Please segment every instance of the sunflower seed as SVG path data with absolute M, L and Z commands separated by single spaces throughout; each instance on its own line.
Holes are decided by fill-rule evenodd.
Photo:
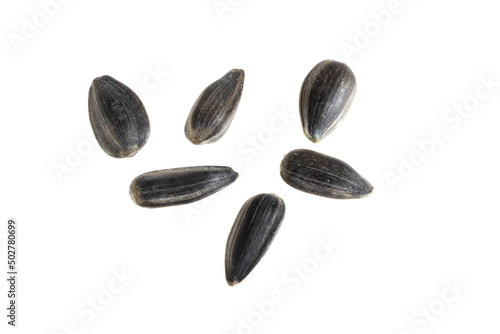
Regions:
M 348 66 L 342 63 L 331 60 L 325 60 L 316 65 L 309 73 L 302 84 L 299 103 L 300 113 L 304 134 L 313 142 L 318 142 L 330 134 L 336 127 L 346 114 L 351 104 L 356 92 L 356 80 L 354 74 Z
M 373 186 L 360 175 L 351 167 L 341 160 L 309 150 L 300 149 L 292 151 L 286 155 L 282 161 L 280 170 L 282 179 L 291 186 L 299 190 L 309 193 L 330 198 L 343 199 L 361 198 L 367 196 L 373 191 Z
M 185 132 L 186 138 L 194 144 L 199 144 L 212 143 L 220 139 L 227 131 L 235 115 L 242 93 L 245 74 L 243 70 L 239 69 L 233 69 L 227 73 L 221 78 L 210 85 L 202 92 L 193 106 L 186 122 L 185 127 Z
M 101 148 L 109 155 L 116 158 L 132 157 L 144 146 L 148 139 L 150 132 L 150 125 L 148 116 L 144 107 L 138 96 L 128 87 L 110 76 L 109 76 L 104 76 L 94 79 L 89 91 L 89 114 L 90 120 L 94 134 Z
M 133 201 L 138 205 L 144 207 L 163 207 L 190 203 L 200 200 L 221 190 L 234 182 L 239 174 L 229 167 L 219 166 L 198 166 L 196 167 L 191 167 L 168 169 L 149 172 L 136 177 L 132 182 L 130 186 L 130 195 Z
M 251 272 L 265 254 L 273 240 L 284 218 L 285 212 L 285 205 L 283 200 L 279 197 L 273 194 L 260 194 L 249 199 L 242 207 L 231 230 L 227 241 L 225 259 L 225 270 L 227 283 L 231 286 L 238 284 Z

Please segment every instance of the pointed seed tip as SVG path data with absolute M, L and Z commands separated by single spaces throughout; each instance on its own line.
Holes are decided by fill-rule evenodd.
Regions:
M 237 285 L 237 284 L 241 282 L 239 281 L 230 281 L 232 282 L 228 281 L 227 280 L 227 284 L 232 287 L 233 286 Z
M 320 142 L 321 140 L 321 139 L 315 136 L 312 136 L 308 134 L 306 134 L 307 137 L 311 142 L 316 143 Z
M 321 138 L 318 138 L 317 136 L 310 134 L 304 127 L 303 132 L 307 139 L 308 139 L 312 142 L 315 143 L 319 143 L 317 142 L 321 141 Z
M 204 142 L 198 139 L 193 137 L 194 138 L 188 138 L 188 139 L 192 144 L 197 145 L 202 145 Z

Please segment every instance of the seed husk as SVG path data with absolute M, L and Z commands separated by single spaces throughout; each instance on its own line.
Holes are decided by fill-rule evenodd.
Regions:
M 148 116 L 144 107 L 140 99 L 129 87 L 109 76 L 102 76 L 93 80 L 92 84 L 89 91 L 89 117 L 92 128 L 97 141 L 103 150 L 109 155 L 116 158 L 132 157 L 143 147 L 149 138 L 150 130 L 150 125 Z
M 185 135 L 188 140 L 197 145 L 201 144 L 212 143 L 220 139 L 227 131 L 235 115 L 242 93 L 245 75 L 244 71 L 240 69 L 233 69 L 225 74 L 224 76 L 207 87 L 198 98 L 191 110 L 185 125 Z
M 356 80 L 354 74 L 348 66 L 340 62 L 332 60 L 325 60 L 316 65 L 309 73 L 302 84 L 299 103 L 300 113 L 304 134 L 313 142 L 319 142 L 331 133 L 345 116 L 351 104 L 356 92 Z
M 237 179 L 238 175 L 232 168 L 223 166 L 196 166 L 161 170 L 145 173 L 135 178 L 130 185 L 130 195 L 132 199 L 138 206 L 151 208 L 171 206 L 190 203 L 200 200 L 221 190 L 231 184 Z
M 226 280 L 229 285 L 233 286 L 241 282 L 254 268 L 266 253 L 276 234 L 284 218 L 285 212 L 285 205 L 283 200 L 275 194 L 260 194 L 247 200 L 240 210 L 228 237 L 225 256 L 225 264 Z
M 281 176 L 284 181 L 291 186 L 297 189 L 308 193 L 330 198 L 343 199 L 348 199 L 361 198 L 370 194 L 373 190 L 371 184 L 355 171 L 351 166 L 340 160 L 323 154 L 308 150 L 302 149 L 298 149 L 290 152 L 283 158 L 280 169 Z

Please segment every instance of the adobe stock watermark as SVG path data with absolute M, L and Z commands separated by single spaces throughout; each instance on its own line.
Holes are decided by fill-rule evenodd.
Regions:
M 85 159 L 92 155 L 98 145 L 91 128 L 83 129 L 79 138 L 74 145 L 66 145 L 64 149 L 65 151 L 60 158 L 52 161 L 51 167 L 57 179 L 61 183 L 79 167 L 84 163 Z M 159 64 L 154 67 L 147 65 L 145 69 L 146 74 L 143 78 L 140 83 L 131 87 L 143 102 L 148 97 L 150 93 L 160 87 L 169 75 L 169 73 L 161 69 Z
M 439 295 L 424 305 L 419 307 L 417 311 L 413 312 L 408 319 L 408 328 L 398 333 L 399 334 L 406 334 L 423 333 L 445 313 L 458 299 L 467 288 L 466 286 L 459 282 L 459 281 L 456 277 L 453 281 L 445 279 L 443 283 L 444 286 Z
M 354 55 L 358 55 L 371 44 L 373 40 L 379 36 L 382 32 L 385 29 L 393 22 L 394 17 L 402 13 L 404 9 L 404 5 L 401 0 L 390 0 L 384 9 L 376 10 L 372 10 L 370 13 L 370 20 L 365 23 L 361 26 L 354 27 L 354 35 L 351 42 L 341 42 L 340 47 L 341 51 L 346 61 L 351 62 Z M 413 0 L 406 0 L 406 2 L 410 2 Z
M 72 0 L 40 0 L 38 3 L 38 8 L 34 13 L 27 17 L 23 17 L 20 19 L 21 23 L 19 31 L 15 32 L 8 32 L 7 37 L 15 53 L 19 53 L 21 46 L 25 46 L 39 34 L 41 30 L 47 26 L 50 22 L 53 19 L 58 15 L 62 7 L 70 2 Z
M 430 131 L 430 134 L 420 139 L 415 140 L 413 149 L 407 154 L 398 156 L 397 166 L 394 170 L 385 172 L 384 176 L 389 187 L 394 192 L 397 186 L 403 183 L 417 171 L 418 167 L 422 166 L 436 151 L 439 145 L 447 141 L 449 132 L 458 130 L 469 117 L 480 108 L 481 103 L 492 97 L 500 86 L 500 81 L 495 81 L 492 74 L 486 77 L 482 76 L 478 77 L 479 84 L 475 88 L 474 92 L 467 96 L 462 101 L 443 111 L 442 120 L 445 125 L 436 127 Z
M 126 272 L 125 267 L 120 271 L 112 270 L 111 273 L 112 276 L 104 287 L 88 297 L 77 305 L 75 309 L 76 316 L 72 320 L 67 322 L 62 328 L 48 333 L 49 334 L 80 334 L 84 332 L 84 328 L 97 319 L 98 315 L 110 307 L 110 304 L 115 300 L 116 296 L 122 293 L 135 278 Z
M 279 108 L 273 108 L 271 111 L 272 117 L 268 120 L 267 124 L 254 134 L 248 136 L 241 141 L 236 147 L 236 157 L 227 161 L 226 166 L 231 166 L 236 172 L 241 172 L 242 166 L 246 163 L 251 163 L 255 161 L 261 153 L 265 151 L 276 139 L 280 134 L 284 132 L 294 119 L 298 117 L 296 112 L 292 112 L 286 105 Z M 178 207 L 179 212 L 183 220 L 187 224 L 191 224 L 193 217 L 200 215 L 203 210 L 209 207 L 210 203 L 217 198 L 217 193 L 200 201 L 184 205 Z
M 284 132 L 291 122 L 297 118 L 297 113 L 290 110 L 290 108 L 286 106 L 282 106 L 281 108 L 273 108 L 271 112 L 273 116 L 269 120 L 265 126 L 261 128 L 258 132 L 243 139 L 237 147 L 237 152 L 238 158 L 247 162 L 251 162 L 255 161 L 259 154 L 261 152 L 265 151 L 275 140 L 278 134 Z
M 146 73 L 140 83 L 136 85 L 131 87 L 141 100 L 147 99 L 150 93 L 151 93 L 160 87 L 169 76 L 169 72 L 162 69 L 160 64 L 157 64 L 153 67 L 148 65 L 144 69 Z
M 243 3 L 243 0 L 213 0 L 212 5 L 219 18 L 221 21 L 225 20 L 226 14 L 232 12 L 237 8 Z
M 269 293 L 269 297 L 261 300 L 257 300 L 253 302 L 253 310 L 246 315 L 237 317 L 236 322 L 236 328 L 229 332 L 227 331 L 223 334 L 253 334 L 255 330 L 263 325 L 265 321 L 274 315 L 276 310 L 280 305 L 284 304 L 289 296 L 300 289 L 307 280 L 317 272 L 321 264 L 331 259 L 340 245 L 329 236 L 325 238 L 319 236 L 316 240 L 317 244 L 311 254 L 298 263 L 293 265 L 281 275 L 281 281 L 283 287 L 274 289 Z

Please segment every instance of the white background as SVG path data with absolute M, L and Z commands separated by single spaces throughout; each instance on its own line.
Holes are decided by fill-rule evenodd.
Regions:
M 45 23 L 41 3 L 27 0 L 1 3 L 2 59 L 0 66 L 2 159 L 1 164 L 1 260 L 5 269 L 5 226 L 8 217 L 16 217 L 19 223 L 19 319 L 15 330 L 6 325 L 7 281 L 1 283 L 2 333 L 324 333 L 499 333 L 500 289 L 498 226 L 498 161 L 500 87 L 494 87 L 463 120 L 446 110 L 474 101 L 476 89 L 486 95 L 481 78 L 500 82 L 500 60 L 498 8 L 492 0 L 460 1 L 402 0 L 381 28 L 372 14 L 392 8 L 391 1 L 295 1 L 221 0 L 227 11 L 218 13 L 212 1 L 62 1 Z M 106 73 L 141 92 L 153 128 L 148 143 L 134 158 L 118 160 L 107 156 L 85 132 L 90 130 L 87 105 L 88 90 L 93 79 Z M 150 170 L 197 165 L 224 165 L 237 162 L 240 178 L 231 186 L 204 202 L 182 208 L 142 209 L 131 201 L 127 190 L 133 177 Z M 243 202 L 262 191 L 279 194 L 288 205 L 284 223 L 265 257 L 244 282 L 229 288 L 224 277 L 224 254 L 227 235 Z M 348 115 L 335 131 L 319 145 L 310 142 L 303 136 L 298 113 L 300 83 L 315 64 L 327 58 L 347 62 L 357 77 L 358 91 Z M 374 185 L 374 195 L 361 200 L 341 201 L 313 196 L 288 187 L 279 176 L 279 162 L 288 151 L 298 148 L 312 149 L 345 160 Z M 194 147 L 184 136 L 183 126 L 190 109 L 202 90 L 233 67 L 246 70 L 245 88 L 237 114 L 227 134 L 215 144 Z M 423 158 L 416 143 L 431 138 L 436 128 L 446 137 L 391 188 L 386 175 L 397 175 L 402 160 Z M 340 243 L 338 249 L 319 263 L 312 258 L 320 237 Z M 123 271 L 133 277 L 119 293 L 108 292 L 114 273 Z M 448 282 L 457 282 L 463 289 L 448 303 L 440 300 Z M 97 297 L 108 303 L 91 319 L 88 300 Z M 304 265 L 310 273 L 299 280 L 289 269 Z M 274 290 L 282 293 L 281 303 L 270 307 L 267 302 Z M 41 26 L 24 37 L 27 21 Z M 63 165 L 69 169 L 59 178 L 53 167 Z M 78 149 L 88 150 L 80 159 L 69 156 Z M 168 72 L 168 76 L 148 77 L 153 70 Z M 363 42 L 359 32 L 369 28 L 371 36 Z M 342 51 L 349 43 L 358 52 L 350 55 Z M 275 120 L 276 112 L 288 115 L 285 121 Z M 250 138 L 255 136 L 260 150 L 251 147 Z M 428 320 L 418 313 L 432 307 Z M 259 310 L 255 303 L 268 305 L 267 313 Z M 15 47 L 13 36 L 26 39 Z

